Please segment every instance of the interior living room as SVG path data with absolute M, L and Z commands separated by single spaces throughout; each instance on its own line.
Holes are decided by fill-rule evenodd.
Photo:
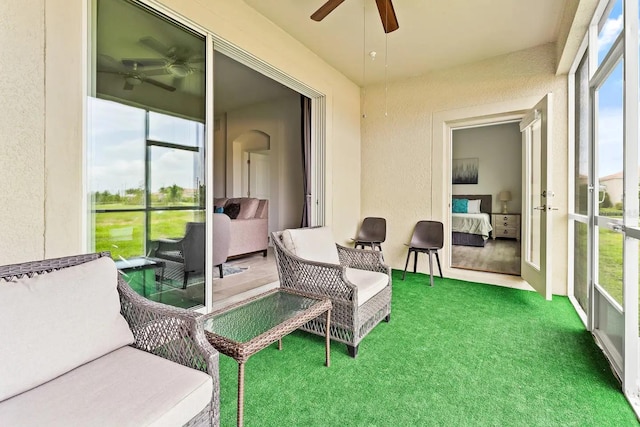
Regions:
M 473 425 L 636 425 L 640 412 L 638 164 L 639 10 L 638 0 L 449 1 L 367 0 L 243 0 L 202 2 L 194 0 L 6 0 L 0 6 L 0 35 L 3 41 L 0 128 L 3 139 L 0 203 L 0 329 L 6 337 L 0 352 L 0 424 L 68 422 L 145 425 L 161 418 L 168 425 Z M 490 267 L 461 268 L 455 249 L 478 239 L 490 248 L 496 230 L 517 257 L 514 274 Z M 403 273 L 414 226 L 423 219 L 443 224 L 438 275 L 416 254 L 415 272 Z M 216 286 L 244 276 L 267 265 L 270 297 L 241 296 L 220 306 Z M 486 136 L 473 132 L 505 125 L 511 135 L 513 155 L 495 164 L 475 145 Z M 367 216 L 386 219 L 386 235 L 381 251 L 353 251 L 353 238 Z M 473 214 L 477 211 L 491 217 L 487 235 L 455 231 L 454 213 Z M 196 233 L 197 257 L 205 271 L 190 270 L 188 237 Z M 275 298 L 288 298 L 296 314 L 286 314 L 270 305 Z M 267 319 L 275 323 L 263 345 L 255 343 Z M 31 362 L 36 341 L 51 363 Z M 127 271 L 139 273 L 140 289 L 122 280 Z M 28 363 L 41 369 L 27 375 L 16 363 Z M 104 405 L 76 404 L 95 397 Z M 83 351 L 64 351 L 82 340 Z M 238 285 L 239 295 L 258 284 Z M 365 291 L 354 274 L 369 281 Z

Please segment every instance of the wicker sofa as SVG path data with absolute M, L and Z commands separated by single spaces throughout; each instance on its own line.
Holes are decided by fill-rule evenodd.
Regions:
M 260 252 L 265 256 L 267 255 L 268 241 L 268 212 L 269 208 L 268 201 L 269 200 L 245 197 L 239 198 L 218 198 L 214 199 L 214 207 L 223 209 L 225 213 L 229 215 L 231 219 L 230 224 L 229 258 Z M 239 211 L 232 213 L 231 205 L 235 205 L 239 206 Z
M 384 264 L 381 251 L 348 248 L 335 243 L 331 230 L 327 227 L 316 227 L 286 230 L 272 233 L 272 240 L 274 247 L 281 287 L 324 296 L 331 299 L 333 305 L 330 326 L 330 338 L 346 344 L 350 357 L 357 357 L 359 343 L 382 320 L 389 322 L 391 310 L 391 268 Z M 320 317 L 304 325 L 301 329 L 321 336 L 325 336 L 326 326 L 324 318 Z
M 207 342 L 196 313 L 148 301 L 137 295 L 120 277 L 108 252 L 0 266 L 0 329 L 4 332 L 0 351 L 0 424 L 44 426 L 96 425 L 135 426 L 219 425 L 219 399 L 218 354 Z

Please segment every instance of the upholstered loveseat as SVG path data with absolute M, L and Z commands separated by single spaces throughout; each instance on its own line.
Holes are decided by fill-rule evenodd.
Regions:
M 0 419 L 1 426 L 142 426 L 219 425 L 219 410 L 218 353 L 207 342 L 197 313 L 152 302 L 140 297 L 122 280 L 109 253 L 105 252 L 4 266 L 0 266 Z
M 268 200 L 262 199 L 243 197 L 244 198 L 218 198 L 214 199 L 214 205 L 219 212 L 221 210 L 231 218 L 230 228 L 229 258 L 252 253 L 261 252 L 266 256 L 268 244 Z

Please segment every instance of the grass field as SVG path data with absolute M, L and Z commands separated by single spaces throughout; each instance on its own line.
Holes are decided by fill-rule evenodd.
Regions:
M 135 256 L 145 255 L 149 249 L 144 247 L 144 228 L 145 212 L 109 212 L 105 213 L 98 213 L 94 214 L 95 226 L 95 251 L 111 251 L 113 258 L 129 258 Z M 178 238 L 184 235 L 185 226 L 187 222 L 195 221 L 197 222 L 204 221 L 205 212 L 198 210 L 190 210 L 188 211 L 157 211 L 151 213 L 149 241 L 153 241 L 162 238 Z M 100 209 L 114 209 L 131 208 L 131 206 L 119 205 L 100 205 Z

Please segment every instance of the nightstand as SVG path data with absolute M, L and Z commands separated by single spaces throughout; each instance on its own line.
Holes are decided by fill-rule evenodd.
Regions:
M 494 240 L 498 237 L 508 238 L 512 238 L 518 241 L 520 240 L 520 214 L 508 213 L 509 214 L 494 213 L 492 216 L 492 223 L 493 229 L 492 236 Z

